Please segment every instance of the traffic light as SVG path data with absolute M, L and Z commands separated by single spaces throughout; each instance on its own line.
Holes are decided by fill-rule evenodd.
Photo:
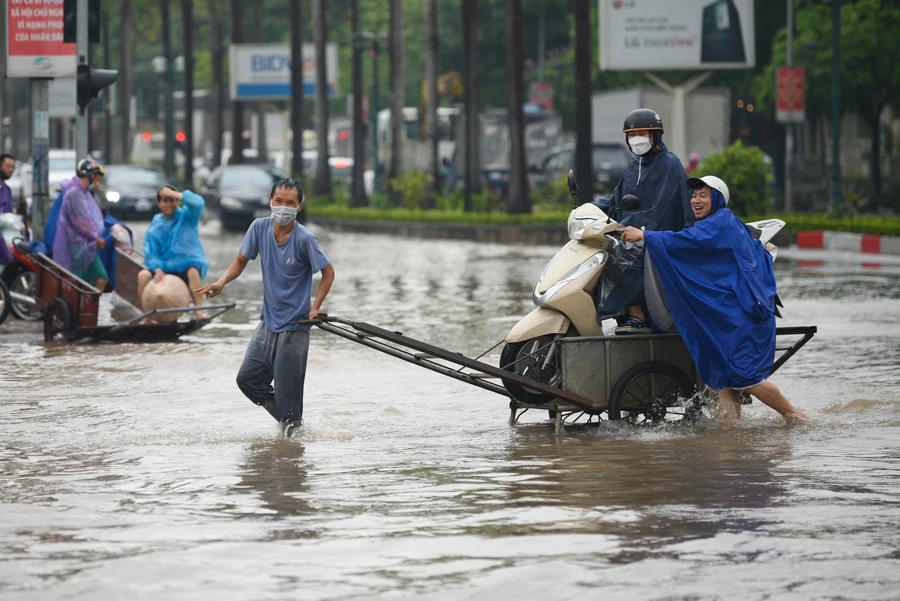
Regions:
M 180 131 L 175 134 L 175 139 L 174 148 L 179 151 L 184 152 L 184 143 L 186 140 L 186 135 L 184 131 Z
M 91 102 L 95 98 L 99 95 L 100 91 L 114 82 L 117 78 L 118 74 L 118 70 L 96 69 L 92 69 L 86 64 L 79 64 L 77 68 L 77 103 L 81 109 L 85 109 Z
M 64 0 L 63 7 L 64 12 L 63 23 L 63 43 L 76 43 L 77 31 L 77 0 Z M 100 43 L 100 0 L 88 0 L 88 33 L 89 43 Z

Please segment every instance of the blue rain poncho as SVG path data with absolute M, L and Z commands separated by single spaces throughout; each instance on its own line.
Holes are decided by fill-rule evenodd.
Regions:
M 661 149 L 660 153 L 634 157 L 611 195 L 594 203 L 607 214 L 621 206 L 622 197 L 631 193 L 640 200 L 640 210 L 617 213 L 611 216 L 624 226 L 631 226 L 656 231 L 678 231 L 693 224 L 694 218 L 690 205 L 691 191 L 686 184 L 687 174 L 678 157 L 669 151 L 664 143 L 660 142 Z M 615 315 L 628 306 L 641 303 L 643 299 L 643 260 L 641 254 L 637 254 L 630 264 L 621 269 L 608 269 L 598 289 L 598 319 Z
M 87 271 L 97 254 L 96 239 L 102 235 L 104 230 L 103 216 L 99 205 L 94 197 L 84 186 L 78 176 L 60 183 L 64 192 L 58 215 L 53 246 L 53 260 L 73 273 L 82 273 Z
M 724 197 L 713 189 L 713 212 L 693 226 L 678 232 L 644 232 L 645 247 L 658 273 L 670 311 L 703 381 L 714 389 L 751 387 L 765 380 L 771 372 L 774 360 L 776 335 L 775 314 L 776 284 L 771 256 L 749 230 L 725 205 Z
M 158 268 L 167 273 L 178 273 L 194 266 L 199 267 L 201 280 L 205 277 L 209 267 L 200 241 L 198 228 L 205 205 L 204 198 L 188 190 L 184 190 L 182 198 L 183 206 L 178 207 L 172 218 L 166 218 L 162 213 L 155 215 L 145 235 L 144 246 L 144 263 L 151 272 Z

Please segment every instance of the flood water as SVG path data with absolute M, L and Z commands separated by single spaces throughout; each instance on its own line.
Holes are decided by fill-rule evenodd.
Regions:
M 774 412 L 756 403 L 746 407 L 740 426 L 726 430 L 713 423 L 663 429 L 603 426 L 555 436 L 543 413 L 510 427 L 506 400 L 320 331 L 313 331 L 302 434 L 284 441 L 270 416 L 244 398 L 233 382 L 261 306 L 261 275 L 256 261 L 222 295 L 239 306 L 185 341 L 170 344 L 46 345 L 37 326 L 10 319 L 0 327 L 0 600 L 216 599 L 621 599 L 648 600 L 741 599 L 900 599 L 900 265 L 865 266 L 841 262 L 810 263 L 785 256 L 776 262 L 786 316 L 781 325 L 818 325 L 819 334 L 772 378 L 791 400 L 813 418 L 814 427 L 786 428 Z M 474 357 L 490 347 L 531 307 L 530 287 L 556 249 L 316 232 L 338 273 L 325 309 L 332 314 L 367 321 Z M 241 236 L 220 234 L 213 227 L 203 231 L 213 280 L 237 253 Z

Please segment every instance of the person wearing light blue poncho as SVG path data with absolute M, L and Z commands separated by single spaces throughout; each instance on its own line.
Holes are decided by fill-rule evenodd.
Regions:
M 175 275 L 182 279 L 190 291 L 199 288 L 208 270 L 208 264 L 200 241 L 198 228 L 205 205 L 204 198 L 188 190 L 181 192 L 170 186 L 164 186 L 157 194 L 158 205 L 161 212 L 154 217 L 145 235 L 144 244 L 144 261 L 147 269 L 140 272 L 138 278 L 138 297 L 142 297 L 144 289 L 151 279 L 161 283 L 166 274 Z M 202 303 L 202 294 L 192 293 L 194 305 L 199 308 Z M 208 316 L 202 311 L 196 311 L 196 319 L 204 319 Z
M 706 176 L 702 178 L 688 178 L 687 185 L 693 190 L 691 204 L 697 223 L 681 231 L 643 231 L 634 227 L 621 227 L 622 239 L 629 242 L 643 241 L 657 271 L 673 318 L 703 381 L 719 391 L 720 409 L 723 420 L 728 423 L 740 418 L 740 404 L 737 391 L 746 391 L 780 413 L 789 424 L 807 422 L 807 416 L 792 405 L 774 384 L 768 381 L 775 357 L 775 303 L 776 285 L 771 256 L 745 225 L 726 207 L 729 195 L 727 185 L 718 177 Z

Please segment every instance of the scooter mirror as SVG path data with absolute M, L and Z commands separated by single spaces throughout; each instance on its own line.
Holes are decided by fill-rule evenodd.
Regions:
M 621 203 L 621 211 L 635 211 L 640 209 L 640 200 L 635 196 L 630 194 L 623 197 Z
M 570 169 L 567 176 L 567 181 L 568 187 L 573 198 L 577 198 L 577 194 L 578 186 L 576 181 L 574 171 Z

